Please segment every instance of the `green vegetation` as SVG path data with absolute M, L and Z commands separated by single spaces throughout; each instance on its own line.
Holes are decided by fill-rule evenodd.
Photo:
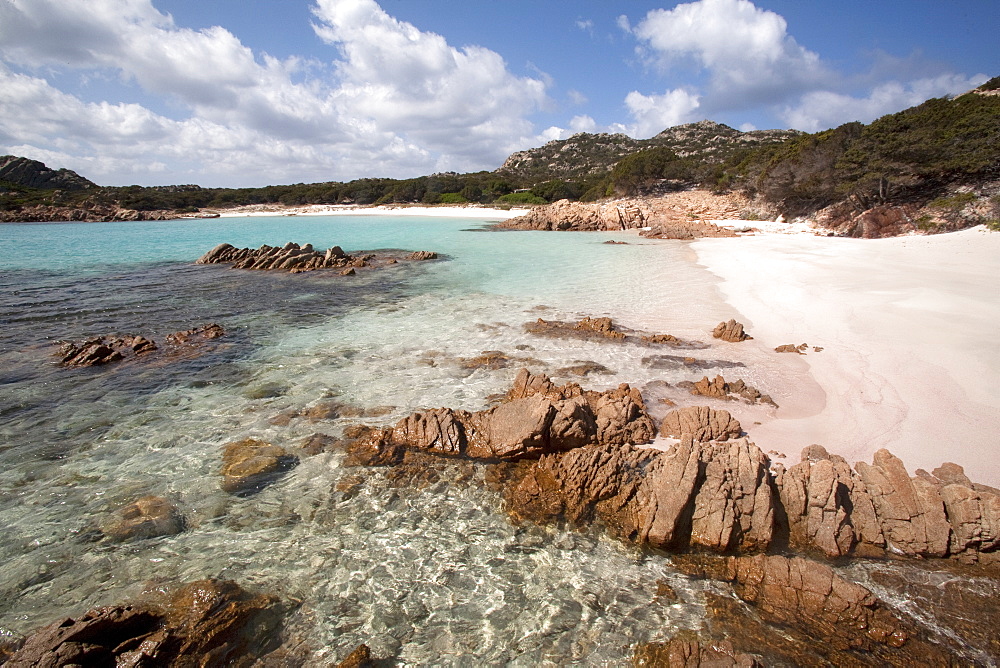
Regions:
M 540 198 L 529 191 L 524 192 L 516 192 L 501 196 L 496 201 L 500 203 L 515 205 L 513 204 L 548 204 L 547 200 Z
M 659 147 L 638 152 L 620 160 L 611 171 L 610 180 L 614 193 L 622 195 L 633 195 L 647 192 L 654 186 L 665 180 L 687 182 L 692 181 L 697 165 L 692 161 L 681 158 L 669 148 Z

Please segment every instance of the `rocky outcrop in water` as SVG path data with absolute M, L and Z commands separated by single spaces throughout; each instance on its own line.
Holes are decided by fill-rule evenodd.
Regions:
M 274 596 L 250 594 L 232 581 L 208 579 L 187 584 L 162 604 L 118 605 L 93 609 L 76 618 L 61 619 L 31 634 L 4 665 L 8 668 L 84 666 L 250 666 L 277 647 L 283 607 Z
M 394 428 L 364 428 L 349 448 L 352 463 L 386 464 L 399 462 L 408 449 L 447 455 L 493 460 L 513 460 L 536 457 L 548 452 L 563 451 L 597 443 L 619 445 L 648 442 L 656 433 L 639 391 L 626 385 L 603 392 L 586 391 L 574 382 L 558 387 L 545 376 L 536 376 L 522 369 L 503 403 L 488 410 L 473 412 L 441 408 L 417 412 L 399 421 Z
M 189 353 L 205 341 L 215 339 L 225 335 L 225 330 L 219 325 L 212 323 L 189 330 L 168 334 L 165 339 L 170 348 L 164 351 L 152 340 L 136 335 L 115 336 L 109 335 L 92 338 L 78 343 L 70 342 L 62 342 L 57 353 L 60 365 L 68 367 L 98 366 L 129 359 L 155 357 L 149 354 L 158 351 L 171 355 L 182 353 Z
M 61 365 L 74 367 L 87 366 L 98 366 L 122 360 L 127 356 L 131 357 L 156 350 L 157 346 L 154 342 L 141 336 L 109 337 L 100 336 L 79 343 L 67 342 L 62 343 L 58 352 Z
M 349 465 L 396 465 L 411 451 L 505 462 L 492 475 L 510 513 L 519 520 L 584 524 L 599 520 L 623 538 L 661 548 L 698 548 L 719 552 L 751 553 L 783 548 L 830 557 L 904 555 L 916 557 L 953 557 L 966 562 L 996 562 L 1000 543 L 1000 491 L 970 482 L 959 467 L 952 464 L 910 478 L 900 461 L 885 450 L 877 452 L 873 464 L 858 463 L 856 470 L 818 445 L 804 449 L 801 463 L 785 470 L 742 435 L 742 426 L 726 411 L 694 406 L 677 409 L 666 416 L 659 433 L 681 440 L 666 451 L 634 447 L 652 440 L 655 430 L 638 391 L 626 385 L 603 392 L 586 391 L 573 382 L 558 387 L 549 378 L 521 371 L 501 405 L 477 412 L 440 408 L 417 412 L 399 421 L 394 428 L 358 427 L 348 433 Z
M 239 496 L 248 496 L 254 494 L 275 481 L 286 472 L 298 464 L 298 459 L 281 447 L 255 439 L 246 439 L 229 443 L 223 449 L 221 473 L 222 478 L 221 487 L 225 492 Z
M 744 326 L 733 319 L 728 321 L 719 323 L 713 330 L 713 337 L 728 342 L 740 342 L 752 339 L 744 330 Z
M 338 245 L 323 251 L 314 250 L 311 244 L 300 245 L 296 243 L 290 242 L 281 247 L 264 245 L 259 248 L 237 248 L 227 243 L 220 244 L 196 260 L 196 264 L 229 264 L 236 269 L 283 271 L 299 273 L 322 269 L 338 269 L 342 275 L 354 275 L 354 269 L 378 267 L 396 263 L 401 259 L 390 255 L 380 256 L 373 253 L 350 255 L 344 252 Z M 401 258 L 412 261 L 424 261 L 438 258 L 438 254 L 430 251 L 416 251 Z
M 524 325 L 525 331 L 533 335 L 558 338 L 571 338 L 583 340 L 602 340 L 659 345 L 689 346 L 694 344 L 687 343 L 670 334 L 646 334 L 619 327 L 608 317 L 592 317 L 588 316 L 575 323 L 560 321 L 539 319 Z
M 686 555 L 675 558 L 674 566 L 692 576 L 712 578 L 731 587 L 733 596 L 707 594 L 706 599 L 710 632 L 722 636 L 734 652 L 752 652 L 763 665 L 818 665 L 899 666 L 922 665 L 946 666 L 961 665 L 911 619 L 896 614 L 868 588 L 846 579 L 830 566 L 804 558 L 779 556 L 713 557 Z M 714 642 L 706 637 L 698 644 L 711 646 Z
M 721 375 L 717 375 L 714 379 L 710 380 L 706 375 L 699 381 L 692 383 L 686 380 L 677 386 L 689 389 L 690 393 L 694 395 L 730 400 L 741 398 L 751 404 L 762 403 L 777 407 L 769 395 L 765 395 L 755 388 L 746 384 L 743 380 L 728 382 Z

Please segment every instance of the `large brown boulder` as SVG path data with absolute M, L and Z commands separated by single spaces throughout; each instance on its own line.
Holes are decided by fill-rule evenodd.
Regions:
M 660 429 L 662 435 L 677 438 L 681 438 L 687 435 L 698 441 L 724 441 L 730 438 L 738 438 L 742 433 L 742 428 L 740 424 L 727 410 L 717 410 L 704 406 L 692 406 L 674 410 L 666 415 Z
M 753 338 L 744 331 L 744 326 L 733 319 L 728 321 L 719 323 L 713 330 L 713 337 L 729 342 L 741 342 Z
M 30 635 L 22 646 L 4 665 L 10 668 L 54 668 L 73 665 L 90 666 L 249 666 L 275 648 L 278 640 L 277 631 L 280 626 L 282 607 L 274 596 L 250 594 L 231 581 L 209 579 L 191 583 L 178 591 L 164 604 L 121 605 L 94 609 L 76 618 L 60 619 Z
M 787 470 L 778 469 L 777 485 L 789 528 L 789 540 L 792 547 L 805 551 L 819 551 L 830 559 L 855 553 L 877 556 L 885 546 L 880 524 L 874 510 L 871 498 L 862 482 L 842 457 L 831 455 L 820 445 L 812 445 L 803 450 L 800 463 Z
M 223 451 L 220 473 L 222 477 L 221 486 L 224 491 L 239 496 L 248 496 L 259 491 L 299 463 L 297 458 L 281 447 L 252 438 L 226 444 Z
M 755 446 L 743 440 L 725 444 L 695 442 L 689 436 L 666 452 L 623 446 L 591 445 L 560 454 L 549 454 L 528 466 L 514 470 L 499 485 L 510 511 L 516 518 L 542 522 L 555 521 L 562 517 L 575 524 L 587 524 L 598 519 L 622 537 L 661 548 L 683 548 L 691 546 L 722 552 L 733 550 L 755 551 L 767 549 L 773 541 L 775 497 L 767 470 L 768 458 Z

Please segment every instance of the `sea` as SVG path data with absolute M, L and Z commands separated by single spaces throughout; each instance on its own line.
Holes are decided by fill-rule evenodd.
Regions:
M 283 633 L 318 666 L 337 661 L 361 643 L 400 665 L 628 665 L 636 643 L 660 641 L 705 625 L 704 593 L 721 585 L 685 577 L 671 567 L 670 556 L 637 549 L 595 530 L 516 524 L 506 517 L 498 494 L 485 484 L 485 466 L 420 485 L 399 485 L 387 470 L 346 468 L 340 451 L 307 456 L 298 450 L 315 433 L 337 437 L 351 424 L 392 424 L 417 409 L 444 406 L 479 411 L 507 389 L 521 366 L 600 391 L 627 382 L 642 389 L 654 414 L 662 414 L 678 382 L 722 373 L 785 399 L 770 356 L 712 341 L 714 324 L 740 315 L 720 297 L 716 277 L 699 265 L 688 243 L 606 233 L 497 231 L 482 219 L 339 215 L 141 222 L 0 224 L 0 635 L 20 636 L 54 620 L 207 577 L 224 578 L 291 603 Z M 222 241 L 241 248 L 290 242 L 355 251 L 389 249 L 436 251 L 440 258 L 341 276 L 334 272 L 282 273 L 245 271 L 193 262 Z M 216 322 L 228 332 L 195 356 L 162 356 L 87 369 L 57 366 L 58 343 L 107 334 L 137 334 L 162 342 L 166 334 Z M 299 465 L 257 494 L 237 498 L 219 488 L 223 445 L 248 437 L 274 443 L 300 455 Z M 672 333 L 691 344 L 680 351 L 667 347 L 537 337 L 523 327 L 537 319 L 575 321 L 585 316 L 610 316 L 618 326 L 648 333 Z M 100 533 L 124 505 L 151 493 L 171 500 L 185 517 L 186 529 L 177 535 L 114 543 Z M 511 359 L 505 368 L 479 367 L 467 361 L 487 351 L 500 351 Z M 317 409 L 333 402 L 359 409 L 342 418 Z M 676 601 L 657 598 L 665 587 L 677 593 Z M 571 369 L 594 362 L 585 378 Z

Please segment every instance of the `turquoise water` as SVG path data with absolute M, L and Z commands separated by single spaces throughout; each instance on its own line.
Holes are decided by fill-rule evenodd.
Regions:
M 223 577 L 303 603 L 288 617 L 287 633 L 307 644 L 315 662 L 333 661 L 363 641 L 403 664 L 626 665 L 636 642 L 661 639 L 701 624 L 700 584 L 678 576 L 663 557 L 642 553 L 599 536 L 509 524 L 475 465 L 460 485 L 443 480 L 422 489 L 397 488 L 383 470 L 345 470 L 336 452 L 307 457 L 279 482 L 252 497 L 235 498 L 220 491 L 218 473 L 223 444 L 251 436 L 295 450 L 313 433 L 336 435 L 358 418 L 310 419 L 302 413 L 332 400 L 385 413 L 365 422 L 389 424 L 424 406 L 483 409 L 492 394 L 505 391 L 521 365 L 600 390 L 626 381 L 645 389 L 651 408 L 668 383 L 739 369 L 741 377 L 769 392 L 767 367 L 748 349 L 739 358 L 706 335 L 716 322 L 736 315 L 719 299 L 712 277 L 694 264 L 686 243 L 629 239 L 630 245 L 604 245 L 611 233 L 483 232 L 482 222 L 447 218 L 337 216 L 92 224 L 0 225 L 0 512 L 5 521 L 0 546 L 0 627 L 22 633 L 67 614 L 199 577 Z M 438 251 L 443 260 L 400 265 L 356 276 L 266 274 L 191 263 L 219 242 L 252 247 L 289 241 L 354 251 L 383 248 Z M 201 357 L 160 364 L 81 369 L 57 368 L 52 359 L 56 341 L 115 332 L 153 337 L 215 321 L 229 333 Z M 585 315 L 610 316 L 623 326 L 708 342 L 681 353 L 704 361 L 696 372 L 650 348 L 531 337 L 522 325 L 537 318 L 575 320 Z M 184 513 L 189 529 L 178 535 L 116 545 L 94 533 L 122 506 L 145 494 L 165 495 Z M 519 359 L 507 369 L 468 369 L 461 359 L 498 349 Z M 583 360 L 603 364 L 609 373 L 579 379 L 559 371 Z M 659 580 L 675 586 L 683 599 L 677 605 L 652 605 Z

